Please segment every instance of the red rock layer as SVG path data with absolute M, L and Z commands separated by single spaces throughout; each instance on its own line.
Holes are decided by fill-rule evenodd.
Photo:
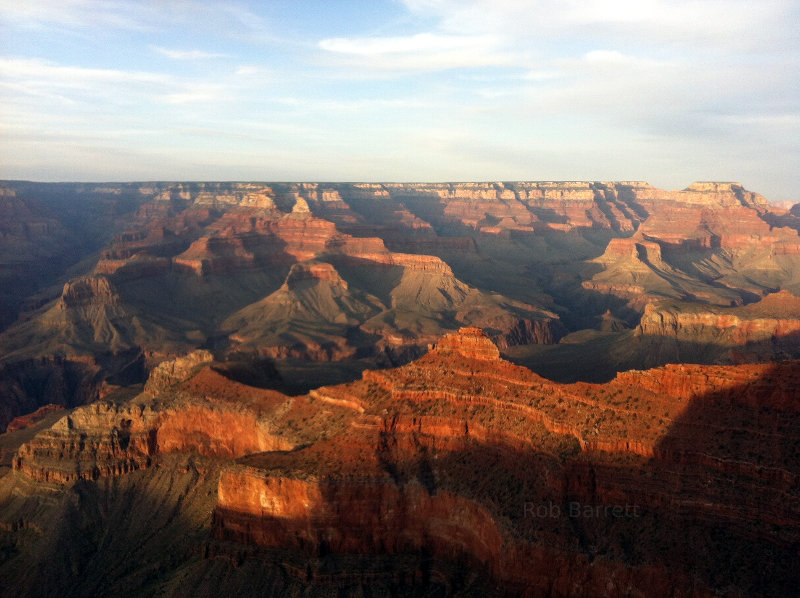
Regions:
M 334 568 L 323 573 L 310 564 L 332 553 L 363 564 L 382 555 L 430 554 L 435 562 L 460 563 L 479 572 L 506 593 L 576 596 L 661 595 L 711 596 L 720 586 L 690 558 L 697 551 L 720 558 L 713 530 L 724 530 L 726 546 L 784 554 L 800 541 L 799 476 L 795 450 L 800 442 L 800 364 L 725 367 L 675 366 L 622 374 L 608 384 L 556 384 L 501 359 L 481 330 L 466 328 L 440 341 L 427 355 L 401 369 L 366 372 L 359 382 L 324 388 L 297 399 L 236 384 L 207 368 L 197 373 L 177 362 L 162 386 L 189 375 L 152 399 L 142 397 L 126 405 L 97 404 L 75 410 L 18 450 L 13 467 L 36 480 L 66 483 L 147 468 L 162 452 L 185 451 L 240 460 L 221 473 L 213 531 L 219 541 L 289 551 L 311 560 L 296 571 L 307 582 L 335 585 L 359 572 Z M 761 553 L 754 553 L 754 565 L 742 571 L 725 570 L 735 584 L 746 584 L 763 564 Z M 785 588 L 783 577 L 772 588 Z
M 782 546 L 800 539 L 800 512 L 794 507 L 800 475 L 790 447 L 800 441 L 800 398 L 795 389 L 800 376 L 800 365 L 733 367 L 676 366 L 623 374 L 607 385 L 557 385 L 489 354 L 483 335 L 468 329 L 445 339 L 416 363 L 394 370 L 365 372 L 363 382 L 316 391 L 329 404 L 348 404 L 357 416 L 347 434 L 293 453 L 252 456 L 222 475 L 215 521 L 217 537 L 245 544 L 292 547 L 315 557 L 325 554 L 391 554 L 426 550 L 445 559 L 466 558 L 485 568 L 507 592 L 529 588 L 534 596 L 567 585 L 571 575 L 583 578 L 580 589 L 564 590 L 564 595 L 615 596 L 623 579 L 628 592 L 712 595 L 713 591 L 683 577 L 689 565 L 671 563 L 658 544 L 676 537 L 682 525 L 725 526 L 734 542 L 760 542 Z M 626 526 L 654 525 L 651 538 L 639 537 L 641 563 L 633 567 L 611 556 L 589 564 L 564 543 L 576 525 L 593 541 L 610 542 Z M 605 588 L 600 579 L 614 580 Z
M 49 414 L 64 410 L 64 407 L 60 405 L 49 404 L 41 407 L 31 413 L 14 418 L 7 426 L 5 431 L 8 433 L 20 430 L 27 428 L 43 419 Z
M 14 468 L 35 479 L 51 482 L 69 483 L 79 479 L 95 479 L 149 467 L 155 455 L 166 452 L 187 451 L 213 456 L 234 457 L 267 450 L 284 450 L 295 445 L 275 431 L 270 419 L 270 412 L 280 406 L 288 407 L 289 398 L 274 391 L 262 391 L 240 385 L 208 369 L 187 383 L 188 394 L 185 390 L 170 395 L 170 401 L 153 400 L 142 395 L 142 401 L 120 405 L 102 402 L 78 408 L 20 448 L 14 460 Z M 227 390 L 227 394 L 213 393 L 212 389 L 221 385 Z M 159 386 L 157 382 L 149 385 L 151 391 Z
M 655 336 L 691 342 L 710 342 L 725 346 L 764 342 L 791 342 L 800 343 L 800 299 L 786 291 L 769 295 L 760 301 L 741 307 L 719 307 L 708 309 L 686 305 L 648 304 L 637 328 L 637 334 Z

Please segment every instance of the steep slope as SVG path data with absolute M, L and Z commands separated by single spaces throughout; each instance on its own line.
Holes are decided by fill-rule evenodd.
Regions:
M 102 193 L 136 194 L 137 202 L 125 199 L 121 205 L 138 207 L 105 232 L 109 241 L 87 273 L 61 284 L 60 296 L 44 297 L 0 338 L 5 371 L 13 375 L 20 360 L 68 358 L 73 369 L 89 368 L 89 375 L 81 374 L 87 387 L 79 397 L 97 396 L 100 384 L 141 383 L 147 371 L 162 360 L 202 346 L 223 355 L 237 352 L 309 360 L 371 359 L 373 365 L 402 362 L 420 353 L 442 333 L 473 323 L 490 326 L 502 343 L 553 342 L 562 334 L 555 314 L 538 306 L 481 291 L 460 281 L 440 258 L 389 251 L 380 238 L 343 234 L 333 222 L 314 215 L 312 209 L 351 226 L 362 222 L 336 193 L 310 185 L 271 185 L 240 183 L 157 184 L 108 187 Z M 33 396 L 19 378 L 0 381 L 16 399 L 6 408 L 8 420 L 23 413 L 17 410 L 54 402 L 72 406 L 79 402 L 76 398 Z M 331 268 L 339 278 L 325 281 L 314 275 L 304 284 L 300 279 L 317 268 Z M 100 192 L 67 185 L 70 194 Z M 407 212 L 411 223 L 425 228 Z
M 637 201 L 649 215 L 631 238 L 613 240 L 602 257 L 595 261 L 603 266 L 603 271 L 584 283 L 584 287 L 634 300 L 643 309 L 642 296 L 697 300 L 722 306 L 752 301 L 754 297 L 782 288 L 795 289 L 797 285 L 797 256 L 800 246 L 797 231 L 787 227 L 775 227 L 764 197 L 747 191 L 738 183 L 695 183 L 682 192 L 638 194 Z
M 622 374 L 609 384 L 556 384 L 501 359 L 498 348 L 479 329 L 467 328 L 443 338 L 425 357 L 398 369 L 365 372 L 362 380 L 293 398 L 233 383 L 204 366 L 174 367 L 175 376 L 126 404 L 80 407 L 20 447 L 13 467 L 0 480 L 2 502 L 0 538 L 8 556 L 0 568 L 4 578 L 33 594 L 63 585 L 75 597 L 125 586 L 130 595 L 179 595 L 191 586 L 204 596 L 234 586 L 242 596 L 276 592 L 288 595 L 362 595 L 366 592 L 409 595 L 654 596 L 789 596 L 799 581 L 792 561 L 799 547 L 800 365 L 674 366 Z M 43 535 L 35 531 L 44 524 L 58 533 Z M 125 512 L 138 516 L 121 526 Z
M 283 359 L 288 356 L 327 360 L 353 356 L 357 347 L 348 346 L 350 332 L 366 319 L 386 309 L 377 298 L 358 290 L 351 292 L 347 283 L 330 263 L 308 261 L 293 265 L 283 285 L 276 291 L 265 298 L 238 311 L 224 321 L 221 328 L 229 331 L 230 338 L 241 347 L 254 349 L 263 354 Z
M 42 184 L 3 180 L 0 184 L 0 331 L 12 324 L 19 313 L 38 308 L 52 297 L 48 286 L 65 282 L 63 273 L 72 268 L 77 269 L 79 274 L 85 272 L 82 262 L 111 238 L 118 221 L 134 211 L 143 199 L 133 185 L 120 185 L 113 189 L 98 185 Z
M 26 356 L 55 354 L 60 353 L 71 357 L 78 356 L 91 358 L 103 353 L 115 353 L 140 347 L 167 352 L 183 349 L 191 343 L 178 331 L 172 331 L 156 324 L 134 307 L 125 304 L 111 279 L 105 276 L 93 275 L 74 279 L 65 285 L 59 300 L 37 318 L 22 323 L 3 336 L 0 345 L 7 356 L 13 356 L 16 351 Z

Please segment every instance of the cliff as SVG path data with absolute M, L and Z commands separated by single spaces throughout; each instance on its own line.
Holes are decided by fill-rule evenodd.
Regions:
M 800 299 L 786 290 L 768 295 L 759 301 L 744 306 L 732 307 L 710 306 L 706 308 L 687 304 L 649 303 L 635 332 L 642 340 L 657 339 L 661 343 L 707 345 L 718 351 L 727 351 L 727 360 L 777 360 L 793 354 L 800 342 Z
M 739 183 L 696 183 L 681 192 L 630 190 L 639 212 L 647 215 L 629 239 L 612 239 L 603 255 L 593 260 L 604 268 L 583 284 L 585 288 L 611 294 L 629 300 L 640 311 L 647 302 L 644 298 L 665 297 L 724 305 L 750 303 L 755 296 L 773 292 L 783 283 L 793 288 L 795 281 L 785 256 L 794 255 L 799 250 L 797 231 L 771 211 L 764 197 L 746 190 Z M 746 270 L 751 276 L 742 276 Z
M 738 183 L 696 183 L 681 191 L 660 190 L 640 181 L 495 182 L 469 183 L 196 183 L 66 184 L 3 183 L 1 244 L 9 279 L 0 298 L 0 319 L 10 326 L 0 334 L 3 371 L 21 372 L 29 360 L 43 360 L 54 369 L 61 356 L 92 373 L 80 397 L 104 395 L 116 388 L 143 381 L 157 363 L 208 346 L 222 359 L 240 354 L 291 361 L 336 363 L 338 381 L 360 368 L 398 365 L 422 354 L 443 335 L 464 327 L 480 327 L 503 352 L 525 344 L 557 344 L 566 334 L 588 328 L 636 328 L 644 315 L 636 344 L 643 358 L 625 361 L 639 367 L 682 359 L 727 363 L 799 356 L 787 318 L 739 316 L 739 332 L 714 333 L 725 323 L 689 322 L 687 305 L 709 306 L 708 313 L 729 314 L 724 308 L 748 305 L 777 290 L 800 293 L 800 228 L 793 213 L 776 208 Z M 75 399 L 47 398 L 40 387 L 10 379 L 0 383 L 10 389 L 2 423 L 49 402 L 76 405 Z M 679 343 L 693 343 L 693 350 L 642 341 L 675 334 L 654 330 L 673 327 L 668 305 L 680 305 Z M 666 319 L 663 325 L 651 320 L 648 303 Z
M 197 368 L 207 356 L 199 352 L 156 368 L 145 393 L 126 403 L 97 402 L 75 409 L 19 448 L 13 462 L 14 469 L 33 479 L 53 483 L 68 484 L 80 480 L 95 480 L 102 477 L 115 476 L 150 467 L 157 456 L 174 452 L 185 452 L 207 456 L 231 458 L 259 452 L 291 449 L 319 430 L 322 423 L 333 433 L 338 427 L 322 414 L 310 413 L 307 398 L 293 399 L 275 391 L 258 389 L 238 383 L 207 367 L 198 372 Z M 301 413 L 307 427 L 300 431 L 294 423 Z M 348 414 L 349 410 L 333 406 L 326 412 L 329 417 L 333 412 Z
M 400 369 L 365 373 L 362 382 L 317 391 L 331 403 L 347 401 L 362 412 L 346 434 L 292 453 L 273 453 L 245 458 L 221 475 L 214 525 L 217 539 L 244 545 L 290 548 L 308 556 L 311 574 L 306 583 L 323 584 L 332 579 L 317 569 L 329 554 L 359 556 L 365 564 L 380 554 L 404 556 L 426 550 L 436 574 L 444 574 L 446 562 L 459 561 L 493 579 L 508 593 L 526 588 L 536 596 L 569 584 L 578 575 L 583 581 L 563 595 L 615 596 L 620 584 L 646 595 L 673 592 L 712 596 L 709 573 L 701 573 L 702 584 L 684 577 L 690 553 L 726 550 L 715 540 L 695 548 L 680 529 L 691 524 L 704 539 L 723 523 L 728 546 L 759 546 L 752 554 L 759 561 L 766 545 L 788 547 L 798 539 L 800 515 L 789 503 L 800 474 L 788 448 L 799 440 L 792 424 L 777 431 L 764 418 L 796 421 L 800 405 L 793 389 L 800 365 L 787 363 L 779 373 L 770 366 L 728 367 L 677 366 L 624 374 L 607 385 L 557 385 L 499 359 L 482 333 L 467 328 L 443 340 L 422 359 Z M 624 548 L 623 536 L 645 526 L 648 538 L 634 532 L 636 549 Z M 749 566 L 731 576 L 752 579 L 759 574 Z M 567 547 L 573 534 L 578 534 L 580 551 Z M 714 430 L 700 435 L 698 426 L 711 426 Z M 663 542 L 677 546 L 664 555 Z M 764 521 L 781 533 L 765 532 Z M 784 381 L 778 388 L 771 380 L 773 375 Z M 592 541 L 607 546 L 602 555 Z M 735 488 L 725 481 L 736 475 Z
M 782 595 L 796 584 L 796 572 L 788 565 L 800 539 L 800 513 L 797 509 L 800 477 L 795 448 L 800 445 L 800 364 L 729 366 L 676 365 L 621 374 L 607 384 L 557 384 L 503 360 L 483 330 L 465 328 L 438 341 L 424 357 L 398 369 L 365 372 L 361 380 L 293 397 L 240 384 L 205 366 L 202 352 L 161 366 L 148 385 L 148 392 L 125 403 L 97 403 L 73 411 L 20 447 L 14 460 L 14 485 L 25 494 L 37 483 L 67 485 L 88 496 L 93 488 L 121 488 L 130 475 L 154 497 L 162 493 L 146 481 L 163 478 L 181 454 L 197 455 L 192 465 L 180 465 L 199 479 L 218 471 L 212 518 L 206 519 L 204 543 L 155 576 L 175 581 L 175 570 L 190 566 L 205 584 L 221 584 L 201 572 L 270 571 L 271 589 L 356 595 L 366 587 L 450 594 L 616 596 L 621 594 L 711 596 L 724 590 L 734 596 Z M 201 497 L 188 490 L 171 508 L 178 514 Z M 27 513 L 19 526 L 2 533 L 19 534 L 39 520 Z

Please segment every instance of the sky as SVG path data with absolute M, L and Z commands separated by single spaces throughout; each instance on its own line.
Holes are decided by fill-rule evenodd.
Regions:
M 296 181 L 414 181 L 643 180 L 661 188 L 680 189 L 697 180 L 737 181 L 775 201 L 800 199 L 800 0 L 268 0 L 261 2 L 205 0 L 0 0 L 0 178 L 48 181 L 219 180 Z

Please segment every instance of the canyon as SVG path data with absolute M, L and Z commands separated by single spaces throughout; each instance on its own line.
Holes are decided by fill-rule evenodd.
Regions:
M 9 181 L 0 185 L 0 576 L 21 595 L 256 595 L 651 596 L 789 596 L 797 588 L 800 522 L 800 215 L 734 183 L 697 182 L 681 191 L 663 191 L 642 182 L 351 183 L 161 183 L 47 184 Z
M 123 403 L 101 402 L 48 415 L 59 417 L 19 443 L 8 471 L 0 480 L 3 544 L 9 559 L 0 569 L 31 594 L 46 591 L 52 561 L 71 559 L 74 572 L 65 574 L 76 595 L 88 595 L 99 580 L 97 568 L 125 546 L 129 561 L 111 582 L 114 588 L 147 578 L 147 592 L 179 596 L 187 575 L 209 595 L 259 569 L 256 582 L 281 593 L 438 592 L 468 595 L 586 596 L 655 595 L 715 596 L 789 595 L 797 582 L 793 562 L 800 539 L 800 468 L 796 457 L 800 448 L 800 362 L 727 366 L 678 365 L 622 373 L 606 384 L 556 383 L 501 358 L 499 350 L 480 328 L 464 328 L 441 339 L 426 355 L 398 369 L 366 370 L 359 381 L 321 388 L 296 397 L 231 381 L 204 353 L 168 364 L 143 393 Z M 108 534 L 125 516 L 114 503 L 118 497 L 147 522 L 173 513 L 163 529 L 189 532 L 166 563 L 135 548 L 157 540 L 140 521 Z M 61 517 L 62 541 L 98 527 L 79 549 L 50 542 L 45 522 Z M 149 500 L 159 505 L 157 511 L 145 511 Z M 144 495 L 134 497 L 134 486 L 144 487 Z

